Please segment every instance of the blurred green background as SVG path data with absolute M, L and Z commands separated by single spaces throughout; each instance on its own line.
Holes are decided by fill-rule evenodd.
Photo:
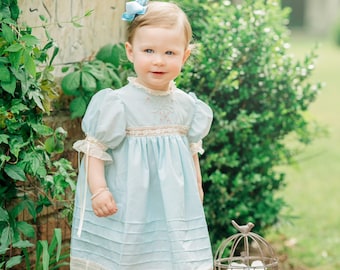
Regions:
M 280 246 L 289 256 L 290 263 L 294 264 L 294 269 L 321 269 L 325 270 L 340 269 L 340 221 L 339 211 L 340 175 L 340 123 L 339 119 L 340 113 L 340 108 L 339 104 L 340 96 L 339 88 L 340 82 L 339 72 L 340 68 L 340 48 L 335 46 L 329 39 L 319 40 L 320 46 L 318 51 L 319 57 L 313 79 L 325 82 L 325 87 L 316 101 L 311 107 L 309 117 L 316 119 L 318 123 L 327 128 L 328 134 L 316 140 L 299 154 L 299 164 L 294 167 L 282 168 L 287 174 L 286 180 L 287 186 L 281 194 L 289 205 L 286 214 L 294 217 L 291 224 L 284 223 L 280 229 L 283 235 L 275 235 L 276 242 L 284 241 Z M 292 51 L 298 56 L 304 55 L 306 48 L 310 47 L 312 42 L 316 42 L 313 37 L 298 33 L 292 35 Z
M 291 39 L 291 53 L 300 59 L 316 44 L 320 45 L 317 51 L 318 57 L 313 77 L 314 81 L 323 82 L 325 86 L 317 99 L 312 105 L 307 116 L 315 120 L 327 130 L 327 134 L 317 139 L 309 146 L 301 151 L 298 157 L 299 164 L 279 169 L 287 173 L 286 181 L 288 186 L 280 193 L 289 205 L 283 216 L 291 217 L 283 220 L 278 231 L 274 230 L 267 238 L 274 243 L 276 250 L 285 262 L 280 269 L 304 269 L 333 270 L 340 269 L 340 216 L 339 212 L 340 196 L 340 91 L 340 46 L 337 42 L 339 34 L 340 1 L 324 1 L 302 0 L 298 1 L 282 1 L 283 5 L 293 7 L 289 26 L 292 32 Z M 315 10 L 308 10 L 307 4 L 312 5 Z M 328 9 L 332 9 L 331 13 L 322 12 Z M 313 14 L 315 15 L 313 22 L 310 22 Z M 319 20 L 324 17 L 324 21 Z

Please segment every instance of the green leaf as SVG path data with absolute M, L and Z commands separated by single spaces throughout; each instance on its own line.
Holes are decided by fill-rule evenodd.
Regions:
M 24 49 L 23 45 L 19 43 L 16 43 L 12 45 L 5 49 L 6 52 L 18 52 L 23 50 Z
M 6 263 L 6 269 L 12 268 L 12 267 L 21 263 L 22 257 L 23 256 L 18 255 L 16 256 L 14 256 L 9 259 Z
M 36 246 L 36 261 L 35 270 L 41 269 L 40 265 L 41 263 L 41 258 L 43 251 L 43 246 L 39 243 L 42 241 L 47 241 L 45 240 L 39 240 Z
M 0 239 L 0 243 L 1 245 L 0 246 L 4 247 L 8 247 L 11 242 L 13 231 L 11 227 L 10 226 L 6 226 L 2 231 L 1 237 Z
M 100 48 L 100 49 L 96 55 L 96 59 L 100 60 L 107 63 L 112 63 L 111 60 L 112 62 L 111 56 L 112 58 L 112 50 L 113 46 L 112 44 L 108 44 Z
M 34 222 L 36 220 L 37 214 L 34 202 L 32 200 L 28 199 L 27 199 L 23 201 L 24 205 L 25 205 L 25 207 L 33 218 Z
M 56 146 L 54 150 L 54 153 L 60 154 L 63 153 L 65 148 L 64 149 L 64 145 L 63 141 L 59 140 L 57 140 L 57 142 Z
M 56 261 L 58 262 L 60 257 L 62 245 L 62 233 L 60 228 L 55 228 L 52 240 L 50 244 L 49 250 L 49 254 L 54 254 L 55 247 L 56 249 L 57 247 L 56 257 Z
M 74 20 L 71 21 L 71 22 L 74 27 L 80 28 L 84 25 L 82 25 Z M 74 19 L 79 19 L 77 18 L 76 18 Z
M 112 85 L 113 85 L 115 89 L 121 88 L 122 86 L 122 81 L 117 74 L 113 71 L 110 73 L 112 81 Z
M 40 42 L 38 38 L 32 35 L 28 34 L 27 34 L 23 36 L 19 39 L 24 42 L 26 46 L 31 47 L 35 46 L 36 45 L 40 43 L 38 42 Z
M 1 19 L 3 20 L 7 18 L 11 18 L 11 12 L 9 7 L 7 6 L 3 6 L 0 13 Z
M 32 225 L 27 223 L 28 222 L 23 221 L 19 221 L 16 223 L 17 225 L 18 230 L 26 236 L 30 238 L 33 238 L 35 235 L 35 231 Z
M 0 65 L 0 81 L 9 82 L 11 77 L 10 74 L 10 72 L 6 66 L 2 65 Z
M 46 196 L 44 197 L 41 195 L 37 196 L 39 197 L 39 201 L 37 203 L 36 211 L 38 214 L 42 211 L 44 206 L 48 207 L 52 205 L 52 203 Z
M 1 207 L 0 208 L 0 221 L 5 221 L 6 223 L 9 219 L 9 216 L 7 211 Z
M 45 16 L 40 14 L 39 17 L 39 19 L 43 22 L 47 23 L 48 21 L 48 20 Z
M 9 135 L 5 134 L 0 134 L 0 144 L 3 143 L 8 144 Z
M 111 56 L 111 60 L 110 62 L 117 68 L 119 67 L 121 55 L 122 55 L 122 51 L 120 46 L 118 45 L 114 45 L 112 48 Z
M 12 29 L 6 24 L 2 23 L 2 33 L 4 38 L 8 43 L 12 43 L 15 39 L 15 35 Z
M 53 40 L 52 40 L 47 43 L 45 45 L 42 50 L 45 51 L 46 51 L 51 48 L 52 48 L 54 44 Z
M 76 71 L 66 75 L 62 80 L 61 85 L 63 92 L 67 95 L 75 95 L 75 97 L 78 93 L 78 92 L 80 85 L 80 79 L 81 75 L 80 71 Z
M 36 263 L 37 261 L 36 269 L 40 269 L 37 267 L 40 266 L 40 263 L 42 259 L 42 269 L 44 270 L 48 270 L 50 256 L 48 252 L 48 242 L 45 240 L 39 240 L 37 244 L 36 251 Z
M 44 163 L 40 163 L 38 168 L 36 172 L 36 176 L 37 175 L 41 178 L 45 178 L 47 174 L 47 171 L 44 165 Z
M 63 66 L 61 69 L 61 72 L 64 73 L 69 72 L 67 71 L 71 68 L 67 66 Z
M 10 139 L 9 144 L 10 148 L 10 152 L 17 158 L 20 152 L 24 147 L 30 143 L 29 141 L 23 141 L 23 138 L 19 136 L 11 136 Z M 12 128 L 14 132 L 15 131 L 21 127 L 21 125 L 16 125 L 14 124 Z M 9 125 L 8 127 L 10 127 Z
M 23 49 L 22 47 L 20 50 L 14 52 L 10 52 L 9 55 L 10 62 L 15 69 L 18 69 L 21 63 L 22 63 L 21 60 L 22 55 L 24 50 Z
M 16 21 L 18 18 L 21 12 L 21 10 L 20 10 L 16 1 L 10 1 L 10 8 L 11 14 L 11 18 Z
M 7 175 L 14 180 L 22 181 L 26 181 L 26 177 L 25 173 L 23 169 L 16 165 L 6 164 L 4 170 Z
M 21 103 L 17 103 L 13 105 L 10 109 L 10 111 L 14 114 L 19 114 L 21 112 L 28 110 L 28 108 L 25 104 Z
M 45 148 L 46 151 L 51 154 L 52 153 L 53 153 L 56 147 L 56 141 L 54 136 L 52 136 L 46 139 L 44 144 Z
M 30 242 L 26 240 L 20 240 L 20 241 L 13 243 L 13 247 L 15 248 L 19 248 L 21 249 L 25 248 L 32 247 L 35 245 Z
M 72 101 L 70 104 L 71 118 L 73 118 L 82 117 L 85 113 L 87 105 L 87 104 L 83 97 L 78 97 L 73 100 Z
M 25 156 L 25 161 L 27 162 L 31 172 L 34 175 L 40 175 L 42 173 L 43 175 L 41 176 L 45 176 L 46 172 L 45 168 L 45 164 L 43 161 L 43 155 L 38 152 L 31 152 L 30 154 Z M 42 170 L 41 172 L 42 168 L 44 168 L 43 171 Z
M 0 64 L 8 64 L 9 62 L 8 58 L 6 57 L 0 57 Z
M 8 81 L 1 81 L 1 86 L 5 91 L 14 96 L 14 95 L 16 88 L 16 82 L 17 82 L 15 77 L 11 75 L 10 76 L 10 80 Z
M 59 128 L 56 128 L 55 133 L 58 139 L 62 140 L 66 139 L 67 135 L 68 134 L 66 130 L 61 127 L 57 127 Z
M 35 132 L 36 131 L 39 135 L 46 137 L 47 136 L 51 136 L 54 132 L 54 131 L 51 127 L 41 124 L 31 124 L 31 126 Z
M 37 106 L 43 111 L 45 111 L 45 109 L 42 103 L 42 101 L 44 98 L 40 91 L 36 90 L 34 91 L 30 91 L 28 92 L 28 96 L 29 98 L 34 100 Z
M 84 15 L 84 17 L 88 17 L 88 16 L 92 15 L 93 11 L 94 12 L 93 8 L 92 10 L 88 10 Z
M 6 253 L 9 249 L 8 247 L 4 247 L 0 246 L 0 255 L 2 255 Z M 0 262 L 0 269 L 4 269 L 2 268 L 1 268 L 4 264 L 6 262 Z
M 96 80 L 98 83 L 98 81 L 107 79 L 109 77 L 108 75 L 106 63 L 105 63 L 100 60 L 95 60 L 85 65 L 83 65 L 82 70 L 83 72 L 87 72 L 91 74 Z
M 31 199 L 27 198 L 25 199 L 20 201 L 10 212 L 10 216 L 14 218 L 17 218 L 22 211 L 27 210 L 31 216 L 32 216 L 34 221 L 36 220 L 37 212 L 36 214 L 35 206 L 34 202 Z
M 27 77 L 27 75 L 23 69 L 17 69 L 10 67 L 10 71 L 17 79 L 18 80 L 22 81 L 26 79 Z
M 0 156 L 0 160 L 3 165 L 4 162 L 8 162 L 10 160 L 10 156 L 1 154 Z
M 57 136 L 52 136 L 48 138 L 47 138 L 45 142 L 45 150 L 49 153 L 62 153 L 64 150 L 64 145 L 63 141 L 57 138 Z
M 96 80 L 90 73 L 86 72 L 82 72 L 81 80 L 81 84 L 83 89 L 88 92 L 94 92 L 96 89 Z
M 59 52 L 59 46 L 58 48 L 57 44 L 53 43 L 54 47 L 54 49 L 51 57 L 49 62 L 49 66 L 51 66 L 55 58 Z
M 33 59 L 29 53 L 29 52 L 25 50 L 23 55 L 24 59 L 24 67 L 26 68 L 27 72 L 31 74 L 33 77 L 34 79 L 36 76 L 36 66 Z

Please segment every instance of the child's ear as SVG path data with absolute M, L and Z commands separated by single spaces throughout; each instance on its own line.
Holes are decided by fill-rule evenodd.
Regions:
M 182 63 L 183 66 L 184 64 L 187 60 L 189 57 L 191 53 L 191 49 L 189 48 L 187 49 L 185 50 L 187 51 L 185 51 Z
M 132 45 L 128 42 L 126 42 L 125 45 L 126 54 L 129 61 L 133 63 L 133 54 Z

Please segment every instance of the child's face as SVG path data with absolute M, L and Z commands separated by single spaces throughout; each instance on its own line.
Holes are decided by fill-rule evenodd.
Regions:
M 147 87 L 156 90 L 168 90 L 169 82 L 177 77 L 181 70 L 182 66 L 190 55 L 190 50 L 185 45 L 185 38 L 183 32 L 176 28 L 174 29 L 151 26 L 144 26 L 136 30 L 132 45 L 131 43 L 126 42 L 126 51 L 128 58 L 134 65 L 135 72 L 137 73 L 137 81 Z

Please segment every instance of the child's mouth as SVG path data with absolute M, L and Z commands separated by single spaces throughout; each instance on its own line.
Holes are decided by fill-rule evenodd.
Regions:
M 160 75 L 164 74 L 164 72 L 151 72 L 156 75 Z

